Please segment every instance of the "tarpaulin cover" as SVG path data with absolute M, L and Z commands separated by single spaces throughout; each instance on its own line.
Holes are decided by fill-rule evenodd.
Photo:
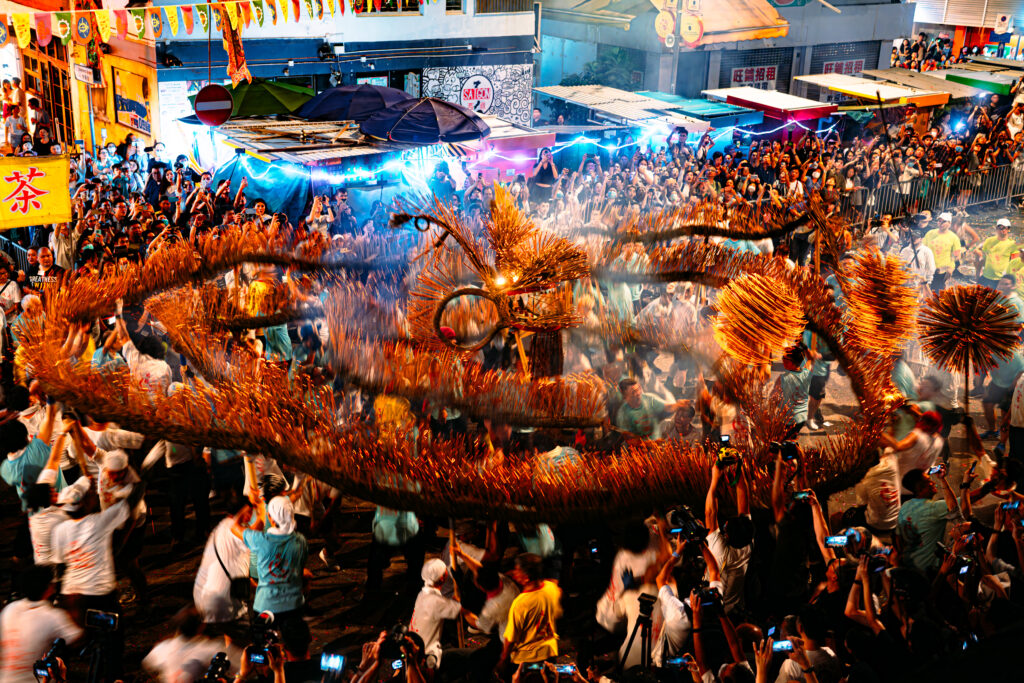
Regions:
M 429 97 L 401 102 L 375 114 L 361 124 L 360 130 L 363 134 L 380 139 L 409 144 L 435 144 L 445 142 L 462 142 L 480 139 L 490 133 L 490 128 L 479 116 L 467 108 L 439 99 Z
M 332 121 L 349 120 L 362 122 L 378 111 L 412 98 L 404 90 L 367 84 L 337 86 L 326 90 L 307 102 L 295 114 L 300 117 L 312 121 Z

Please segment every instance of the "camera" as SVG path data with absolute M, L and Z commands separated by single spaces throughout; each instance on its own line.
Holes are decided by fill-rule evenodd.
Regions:
M 649 619 L 653 613 L 653 608 L 657 598 L 656 596 L 645 593 L 640 593 L 637 598 L 638 599 L 639 613 L 640 617 Z
M 708 531 L 704 524 L 697 519 L 689 506 L 684 505 L 668 511 L 667 518 L 670 527 L 671 533 L 679 535 L 685 541 L 699 541 L 703 542 L 707 537 Z
M 769 454 L 781 454 L 782 460 L 787 461 L 797 460 L 799 457 L 799 451 L 797 443 L 791 440 L 781 442 L 773 441 L 769 443 Z
M 697 595 L 701 608 L 705 612 L 716 612 L 721 613 L 723 608 L 722 603 L 722 597 L 718 588 L 706 585 L 699 589 Z
M 45 677 L 51 677 L 57 666 L 57 659 L 60 654 L 65 649 L 65 642 L 63 638 L 58 638 L 52 642 L 50 647 L 42 658 L 34 663 L 33 668 L 33 672 L 37 679 L 41 679 Z
M 399 660 L 404 656 L 401 648 L 408 632 L 408 626 L 402 623 L 398 623 L 393 626 L 380 646 L 380 655 L 382 659 L 388 659 Z
M 96 629 L 105 632 L 112 632 L 117 630 L 119 617 L 117 613 L 95 610 L 91 609 L 86 611 L 86 618 L 85 622 L 87 627 Z
M 249 662 L 255 664 L 267 664 L 269 661 L 267 653 L 267 647 L 280 641 L 280 633 L 272 627 L 274 616 L 272 612 L 266 611 L 259 614 L 252 624 L 251 629 L 252 644 L 249 649 Z
M 208 668 L 202 680 L 205 681 L 220 681 L 224 679 L 228 676 L 231 667 L 231 663 L 228 658 L 226 652 L 218 652 L 212 659 Z

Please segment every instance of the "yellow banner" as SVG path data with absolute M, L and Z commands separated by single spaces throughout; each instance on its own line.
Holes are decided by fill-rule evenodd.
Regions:
M 26 226 L 65 222 L 70 221 L 72 216 L 69 186 L 69 160 L 67 156 L 49 156 L 45 157 L 0 157 L 0 230 Z
M 112 31 L 112 27 L 110 10 L 96 10 L 94 14 L 98 31 L 103 42 L 109 42 Z
M 28 46 L 31 40 L 31 18 L 29 14 L 25 13 L 17 13 L 12 15 L 12 19 L 19 48 L 24 49 Z

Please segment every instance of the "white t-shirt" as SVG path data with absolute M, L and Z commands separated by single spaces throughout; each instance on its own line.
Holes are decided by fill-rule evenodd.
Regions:
M 83 431 L 97 448 L 109 451 L 117 449 L 131 450 L 141 448 L 145 438 L 142 434 L 112 427 L 99 430 L 83 427 Z M 81 454 L 74 441 L 69 439 L 61 460 L 61 468 L 64 469 L 76 463 L 74 457 Z
M 1024 428 L 1024 374 L 1015 385 L 1010 406 L 1010 415 L 1009 422 L 1010 426 L 1018 428 Z
M 222 642 L 202 637 L 189 638 L 179 635 L 160 642 L 147 654 L 142 663 L 143 667 L 150 671 L 158 673 L 161 683 L 183 683 L 200 680 L 208 669 L 211 661 L 217 652 L 226 650 Z
M 53 529 L 59 524 L 69 519 L 68 514 L 61 508 L 57 506 L 50 506 L 29 516 L 29 528 L 33 551 L 34 563 L 38 566 L 43 566 L 56 564 L 53 558 L 51 541 Z
M 829 647 L 822 647 L 818 649 L 805 651 L 811 666 L 818 670 L 836 672 L 835 681 L 839 678 L 841 671 L 840 663 L 834 652 Z M 787 683 L 791 681 L 805 681 L 802 668 L 795 660 L 787 657 L 780 669 L 776 683 Z M 825 680 L 833 680 L 833 676 L 828 676 Z
M 640 581 L 647 571 L 657 560 L 657 549 L 650 547 L 639 555 L 624 549 L 620 549 L 614 558 L 610 583 L 597 605 L 596 619 L 600 625 L 610 632 L 616 631 L 623 623 L 623 618 L 615 613 L 614 605 L 624 590 L 622 576 L 625 571 L 629 572 Z
M 231 598 L 230 591 L 231 578 L 247 577 L 249 573 L 249 551 L 245 544 L 232 533 L 233 519 L 229 517 L 222 520 L 211 533 L 207 541 L 194 583 L 193 598 L 196 606 L 206 622 L 215 623 L 233 621 L 243 616 L 246 610 L 245 604 Z M 224 568 L 231 573 L 230 577 L 224 573 Z
M 901 485 L 897 458 L 894 454 L 882 455 L 877 464 L 868 470 L 861 482 L 856 485 L 855 490 L 859 504 L 866 505 L 865 517 L 867 522 L 871 527 L 882 530 L 891 530 L 896 528 L 901 500 L 900 491 Z
M 13 280 L 9 280 L 4 285 L 0 285 L 0 304 L 5 310 L 14 303 L 20 303 L 22 295 L 19 285 Z M 18 314 L 16 309 L 12 314 L 8 314 L 6 317 L 7 322 L 13 322 Z
M 484 604 L 478 617 L 477 628 L 484 633 L 490 633 L 496 625 L 500 640 L 503 644 L 510 606 L 515 597 L 519 595 L 520 591 L 516 583 L 504 575 L 499 576 L 503 588 L 493 597 L 488 597 Z
M 409 630 L 419 634 L 423 640 L 425 656 L 429 658 L 433 654 L 434 660 L 427 659 L 428 665 L 436 669 L 441 665 L 442 649 L 440 641 L 443 621 L 458 618 L 461 612 L 461 607 L 460 603 L 442 596 L 436 588 L 424 586 L 418 594 L 411 620 L 409 626 Z
M 65 611 L 54 607 L 47 601 L 31 601 L 23 599 L 8 604 L 0 613 L 0 683 L 36 683 L 33 666 L 45 653 L 55 639 L 62 638 L 69 643 L 78 639 L 82 632 Z
M 745 576 L 752 552 L 752 546 L 748 545 L 739 549 L 729 546 L 726 542 L 720 528 L 708 533 L 706 544 L 718 563 L 721 574 L 723 607 L 727 613 L 742 605 L 743 600 Z M 745 517 L 750 518 L 749 514 Z
M 642 647 L 639 636 L 635 637 L 627 653 L 626 648 L 640 613 L 639 597 L 641 593 L 651 596 L 657 596 L 657 587 L 651 584 L 644 584 L 640 590 L 629 589 L 620 594 L 615 604 L 616 614 L 626 622 L 625 638 L 619 649 L 619 660 L 622 664 L 622 669 L 627 670 L 641 664 Z M 661 608 L 656 600 L 653 606 L 651 632 L 652 660 L 659 662 L 662 658 L 662 644 L 663 616 Z
M 143 389 L 160 396 L 166 396 L 172 380 L 172 372 L 170 367 L 163 359 L 156 359 L 139 352 L 131 341 L 127 341 L 122 348 L 121 352 L 129 368 L 132 378 L 141 385 Z
M 319 507 L 326 507 L 328 501 L 336 498 L 341 494 L 338 490 L 328 484 L 303 473 L 297 473 L 288 491 L 292 491 L 302 488 L 300 496 L 293 502 L 294 514 L 313 517 L 313 511 Z
M 944 441 L 940 435 L 930 435 L 916 428 L 912 432 L 918 437 L 914 445 L 907 449 L 896 453 L 898 460 L 899 477 L 901 482 L 904 475 L 910 470 L 919 469 L 925 471 L 932 466 L 941 452 Z
M 52 549 L 55 562 L 64 563 L 66 567 L 61 590 L 64 595 L 79 594 L 93 596 L 107 595 L 116 588 L 116 581 L 111 541 L 113 532 L 129 519 L 129 512 L 126 501 L 120 501 L 105 510 L 91 514 L 77 520 L 71 519 L 56 526 L 52 533 Z
M 682 652 L 684 646 L 691 635 L 692 624 L 686 611 L 684 603 L 675 593 L 672 587 L 666 585 L 659 590 L 657 607 L 660 608 L 663 622 L 662 635 L 662 642 L 658 648 L 652 648 L 652 660 L 656 666 L 663 666 L 663 658 L 674 656 Z M 724 591 L 724 587 L 721 581 L 709 582 L 709 587 L 717 589 L 721 595 Z M 653 653 L 657 651 L 657 658 Z
M 249 497 L 252 491 L 258 489 L 259 480 L 266 474 L 270 473 L 284 476 L 282 471 L 274 459 L 261 454 L 250 456 L 257 479 L 254 483 L 250 479 L 248 466 L 244 468 L 245 479 L 243 490 L 243 495 Z
M 153 466 L 162 458 L 165 462 L 165 466 L 169 469 L 176 465 L 188 462 L 194 459 L 195 455 L 191 446 L 173 443 L 166 440 L 162 440 L 155 444 L 145 458 L 141 466 L 144 471 Z

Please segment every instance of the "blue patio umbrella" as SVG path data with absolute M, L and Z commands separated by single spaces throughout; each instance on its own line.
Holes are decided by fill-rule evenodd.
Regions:
M 295 114 L 300 117 L 312 121 L 330 121 L 351 120 L 360 122 L 377 112 L 411 98 L 405 91 L 393 88 L 363 84 L 334 87 L 324 91 L 307 102 Z
M 476 113 L 464 107 L 437 98 L 427 97 L 402 102 L 376 113 L 361 124 L 360 131 L 365 135 L 397 143 L 416 144 L 429 144 L 462 142 L 480 139 L 490 133 L 490 128 Z

